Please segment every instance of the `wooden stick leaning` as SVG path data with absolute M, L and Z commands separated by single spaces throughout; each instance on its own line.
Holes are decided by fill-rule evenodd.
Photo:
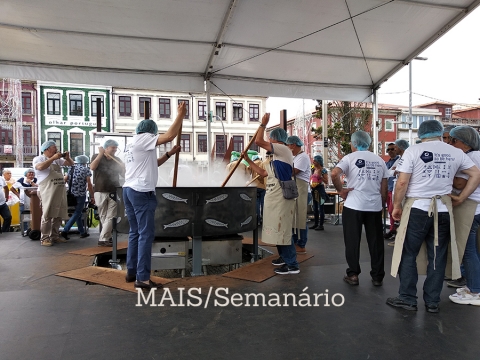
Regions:
M 179 153 L 181 152 L 177 151 L 175 155 L 174 175 L 173 178 L 173 187 L 176 187 L 177 185 L 178 168 L 179 158 Z M 181 124 L 177 136 L 177 141 L 176 145 L 179 146 L 180 146 L 181 140 L 182 128 L 183 124 Z
M 251 184 L 261 176 L 259 175 L 256 176 L 245 185 L 248 186 Z
M 235 171 L 238 167 L 242 159 L 239 159 L 235 165 L 231 170 L 227 177 L 222 184 L 221 187 L 225 187 L 225 186 Z M 255 140 L 256 137 L 260 129 L 260 127 L 259 127 L 250 141 L 244 151 L 245 152 L 247 152 Z

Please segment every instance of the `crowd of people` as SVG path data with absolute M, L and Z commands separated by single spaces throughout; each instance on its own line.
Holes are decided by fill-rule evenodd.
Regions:
M 480 256 L 477 235 L 480 224 L 480 137 L 476 130 L 466 125 L 445 130 L 439 121 L 429 120 L 421 123 L 418 132 L 419 142 L 412 146 L 405 140 L 399 139 L 386 145 L 389 158 L 386 162 L 370 150 L 372 139 L 366 131 L 357 131 L 351 135 L 351 153 L 343 157 L 331 171 L 332 184 L 343 201 L 342 221 L 347 268 L 343 280 L 354 287 L 360 283 L 360 244 L 364 228 L 371 261 L 370 278 L 374 286 L 382 286 L 385 274 L 384 240 L 394 240 L 387 244 L 394 246 L 391 275 L 400 277 L 398 295 L 387 299 L 387 305 L 408 310 L 417 311 L 417 283 L 419 274 L 426 274 L 422 292 L 427 313 L 439 313 L 440 295 L 445 277 L 451 278 L 458 290 L 448 298 L 455 303 L 480 305 Z M 68 152 L 59 153 L 54 141 L 46 141 L 41 147 L 42 154 L 33 160 L 33 169 L 28 169 L 22 178 L 12 182 L 8 169 L 0 179 L 0 215 L 3 219 L 2 232 L 10 231 L 11 215 L 6 202 L 11 191 L 20 198 L 22 212 L 29 207 L 28 187 L 36 187 L 42 204 L 41 245 L 48 246 L 67 241 L 70 228 L 76 223 L 82 239 L 89 236 L 80 216 L 87 200 L 97 206 L 102 226 L 97 246 L 112 246 L 112 220 L 116 215 L 116 188 L 120 186 L 120 178 L 124 178 L 123 191 L 126 213 L 130 226 L 127 255 L 127 282 L 133 282 L 136 288 L 149 289 L 161 286 L 150 280 L 151 249 L 155 231 L 154 215 L 157 204 L 155 190 L 158 178 L 157 168 L 181 150 L 177 145 L 157 159 L 156 147 L 171 141 L 178 135 L 186 110 L 185 103 L 178 106 L 177 116 L 167 133 L 159 135 L 155 122 L 147 119 L 138 124 L 133 141 L 127 147 L 124 162 L 116 156 L 118 143 L 108 139 L 91 160 L 85 155 L 77 156 L 74 163 Z M 277 246 L 278 256 L 272 261 L 276 275 L 298 274 L 300 269 L 296 254 L 305 254 L 309 229 L 324 230 L 324 203 L 328 198 L 325 188 L 329 181 L 322 157 L 318 154 L 312 160 L 303 150 L 304 143 L 296 136 L 288 136 L 285 130 L 278 127 L 265 136 L 269 113 L 263 116 L 254 142 L 268 153 L 265 160 L 246 151 L 235 155 L 235 161 L 246 161 L 245 171 L 257 182 L 257 224 L 262 226 L 262 242 Z M 62 220 L 67 218 L 67 204 L 66 184 L 77 205 L 73 214 L 59 233 Z M 307 227 L 307 208 L 313 206 L 314 224 Z M 390 221 L 389 230 L 384 232 L 383 214 L 386 207 Z M 65 176 L 61 169 L 66 166 L 71 167 Z

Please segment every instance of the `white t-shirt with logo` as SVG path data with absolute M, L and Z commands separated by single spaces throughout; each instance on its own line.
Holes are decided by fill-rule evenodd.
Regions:
M 417 200 L 413 203 L 412 207 L 420 209 L 424 211 L 428 211 L 432 197 L 439 195 L 446 195 L 450 194 L 452 190 L 453 180 L 457 172 L 468 169 L 475 165 L 466 154 L 462 151 L 438 140 L 439 141 L 427 141 L 408 148 L 404 153 L 397 167 L 397 171 L 412 174 L 406 192 L 406 197 L 415 197 L 424 199 Z M 448 210 L 441 200 L 437 200 L 437 208 L 439 212 L 447 212 Z
M 341 169 L 346 176 L 347 188 L 354 188 L 349 192 L 344 204 L 348 208 L 361 211 L 382 211 L 381 185 L 382 180 L 387 178 L 387 168 L 383 159 L 369 151 L 356 151 L 345 156 L 336 166 Z
M 158 168 L 156 152 L 156 145 L 159 134 L 144 133 L 133 136 L 133 141 L 127 146 L 125 156 L 125 166 L 126 170 L 124 187 L 129 187 L 139 192 L 145 192 L 154 191 L 158 180 Z
M 0 205 L 2 205 L 6 203 L 6 201 L 4 187 L 7 186 L 5 179 L 4 180 L 3 176 L 0 176 Z
M 469 199 L 476 201 L 478 203 L 475 214 L 476 215 L 480 214 L 480 185 L 469 197 Z M 472 160 L 477 167 L 480 168 L 480 151 L 472 151 L 465 154 Z M 469 176 L 468 175 L 461 172 L 460 172 L 455 175 L 455 177 L 459 177 L 468 180 Z M 460 191 L 454 188 L 453 191 L 454 193 L 458 194 L 462 191 Z
M 310 182 L 310 164 L 311 166 L 310 157 L 303 151 L 295 156 L 294 157 L 293 162 L 294 168 L 300 170 L 299 174 L 295 174 L 296 178 L 300 179 L 306 182 Z
M 48 158 L 44 155 L 39 155 L 33 159 L 33 166 L 35 170 L 35 176 L 37 179 L 37 184 L 39 184 L 50 175 L 50 167 L 47 168 L 43 170 L 37 170 L 36 167 L 37 164 L 42 163 L 48 160 Z M 65 158 L 61 158 L 53 161 L 52 164 L 57 164 L 55 165 L 63 166 L 65 162 Z

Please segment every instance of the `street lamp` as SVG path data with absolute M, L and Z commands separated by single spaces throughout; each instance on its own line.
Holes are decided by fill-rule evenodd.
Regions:
M 408 121 L 409 127 L 409 141 L 410 147 L 412 144 L 412 140 L 413 142 L 412 135 L 412 125 L 413 121 L 412 116 L 412 61 L 410 61 L 409 66 L 409 117 Z M 424 57 L 416 57 L 411 60 L 420 60 L 425 61 L 429 59 L 425 57 Z

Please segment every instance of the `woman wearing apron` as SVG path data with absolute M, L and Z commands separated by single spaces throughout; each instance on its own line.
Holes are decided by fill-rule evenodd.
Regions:
M 247 155 L 244 151 L 242 155 L 252 168 L 256 172 L 262 176 L 267 177 L 266 186 L 266 193 L 264 202 L 265 208 L 263 214 L 262 241 L 269 244 L 276 244 L 280 257 L 272 262 L 272 264 L 280 267 L 275 269 L 275 274 L 297 274 L 300 272 L 296 256 L 296 251 L 291 236 L 291 230 L 293 226 L 294 213 L 295 209 L 295 199 L 284 199 L 282 190 L 280 186 L 279 179 L 283 181 L 292 179 L 293 165 L 293 156 L 291 151 L 285 144 L 287 137 L 287 133 L 282 129 L 274 129 L 270 134 L 269 141 L 264 140 L 264 131 L 268 123 L 270 114 L 266 113 L 262 119 L 262 123 L 256 137 L 256 144 L 273 154 L 273 160 L 262 169 L 255 164 Z
M 67 242 L 60 237 L 59 230 L 63 218 L 67 219 L 67 206 L 65 182 L 61 166 L 73 166 L 73 160 L 69 157 L 69 152 L 61 153 L 57 153 L 57 148 L 54 141 L 46 141 L 41 147 L 42 155 L 38 156 L 33 159 L 33 164 L 38 182 L 38 195 L 40 199 L 42 207 L 41 230 L 41 246 L 51 246 L 56 242 Z

